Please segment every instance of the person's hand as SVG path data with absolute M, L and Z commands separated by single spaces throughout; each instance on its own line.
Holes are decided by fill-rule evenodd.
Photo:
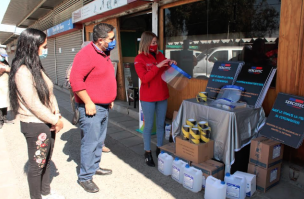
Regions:
M 169 63 L 170 59 L 168 59 L 161 61 L 158 65 L 157 63 L 157 67 L 160 68 L 165 67 L 163 66 L 168 66 L 168 61 Z
M 6 72 L 6 69 L 1 67 L 0 68 L 0 75 L 1 75 Z
M 57 133 L 63 128 L 63 123 L 61 119 L 59 119 L 57 123 L 55 125 L 51 125 L 53 126 L 49 129 L 52 131 L 56 131 L 54 132 Z
M 90 102 L 85 104 L 85 107 L 86 115 L 92 116 L 96 114 L 96 108 L 95 104 L 91 101 Z
M 170 60 L 169 65 L 173 64 L 176 65 L 177 65 L 177 62 L 174 60 Z
M 113 109 L 114 105 L 114 102 L 111 102 L 109 106 L 109 109 Z

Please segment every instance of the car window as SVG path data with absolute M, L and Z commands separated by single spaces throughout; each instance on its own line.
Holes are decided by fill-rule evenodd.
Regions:
M 236 57 L 240 55 L 238 54 L 240 54 L 242 50 L 232 50 L 232 57 Z
M 205 57 L 207 55 L 209 55 L 213 50 L 214 52 L 214 48 L 209 48 L 211 49 L 205 50 L 197 56 L 197 61 L 199 61 Z
M 209 59 L 210 62 L 223 61 L 228 61 L 228 52 L 227 50 L 225 51 L 217 51 L 210 56 Z

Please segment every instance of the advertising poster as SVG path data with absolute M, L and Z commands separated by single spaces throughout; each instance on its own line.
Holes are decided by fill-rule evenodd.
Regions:
M 303 142 L 304 134 L 304 98 L 299 96 L 295 96 L 282 93 L 279 93 L 277 97 L 274 105 L 268 117 L 264 126 L 261 130 L 260 134 L 272 139 L 276 140 L 284 144 L 294 148 L 299 148 Z
M 240 71 L 243 64 L 243 62 L 215 62 L 205 91 L 208 93 L 208 97 L 211 98 L 216 98 L 222 87 L 226 85 L 232 85 L 237 75 Z

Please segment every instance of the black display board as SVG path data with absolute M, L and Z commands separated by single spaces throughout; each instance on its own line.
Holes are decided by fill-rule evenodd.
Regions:
M 239 73 L 244 62 L 232 62 L 226 61 L 228 62 L 215 62 L 207 84 L 206 91 L 208 94 L 208 98 L 216 98 L 221 88 L 226 85 L 232 85 L 235 81 L 238 74 Z
M 267 137 L 278 141 L 284 144 L 294 148 L 298 148 L 301 146 L 304 136 L 304 97 L 295 96 L 283 93 L 279 93 L 274 104 L 270 113 L 266 121 L 266 123 L 259 133 Z
M 273 67 L 268 65 L 260 65 L 260 66 L 249 64 L 246 63 L 242 68 L 241 72 L 240 73 L 237 78 L 235 85 L 243 87 L 245 90 L 240 99 L 240 101 L 246 102 L 247 104 L 256 107 L 254 108 L 259 108 L 261 105 L 265 97 L 271 82 L 276 70 L 277 69 Z

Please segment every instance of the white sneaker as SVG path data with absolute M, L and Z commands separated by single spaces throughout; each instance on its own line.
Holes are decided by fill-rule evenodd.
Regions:
M 56 193 L 56 191 L 51 190 L 51 193 L 50 194 L 45 196 L 41 195 L 42 197 L 42 199 L 65 199 L 65 197 Z

